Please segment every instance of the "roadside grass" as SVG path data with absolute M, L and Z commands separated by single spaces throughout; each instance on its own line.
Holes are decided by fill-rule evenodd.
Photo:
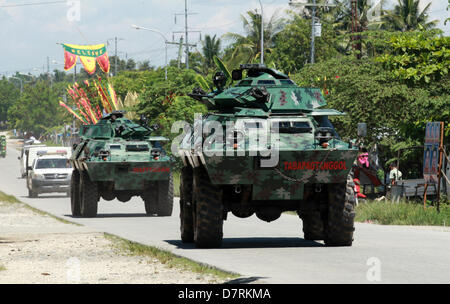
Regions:
M 360 222 L 387 225 L 402 225 L 425 226 L 450 226 L 450 203 L 441 203 L 440 208 L 440 213 L 438 213 L 436 207 L 430 205 L 425 210 L 421 203 L 402 201 L 398 203 L 393 203 L 389 201 L 366 201 L 359 204 L 355 210 L 356 213 L 355 222 Z M 293 211 L 286 211 L 285 214 L 293 215 L 297 216 L 297 213 Z
M 179 197 L 180 195 L 179 186 L 180 188 L 180 172 L 174 171 L 173 174 L 173 191 L 174 197 Z
M 8 203 L 13 204 L 24 204 L 20 201 L 15 197 L 11 195 L 9 195 L 1 191 L 0 192 L 0 202 Z
M 156 259 L 168 267 L 180 269 L 204 275 L 212 275 L 219 279 L 228 280 L 239 278 L 241 276 L 234 273 L 230 273 L 211 266 L 199 263 L 186 258 L 177 256 L 171 253 L 161 249 L 132 242 L 110 234 L 105 233 L 105 238 L 106 238 L 113 242 L 113 247 L 127 255 L 134 256 L 141 256 Z
M 448 226 L 450 223 L 450 205 L 446 204 L 441 204 L 440 209 L 440 213 L 438 213 L 435 207 L 429 206 L 425 209 L 422 204 L 414 203 L 409 203 L 404 201 L 398 203 L 369 201 L 368 202 L 360 203 L 356 208 L 356 216 L 355 221 L 360 222 L 370 222 L 385 225 L 404 225 L 427 226 Z
M 82 225 L 75 223 L 70 222 L 43 211 L 40 210 L 30 206 L 27 204 L 17 199 L 15 196 L 9 195 L 1 191 L 0 192 L 0 202 L 12 204 L 19 204 L 24 207 L 38 214 L 43 216 L 47 216 L 52 218 L 65 224 L 69 224 L 78 226 L 82 226 Z
M 6 269 L 6 267 L 0 264 L 0 271 L 5 271 Z

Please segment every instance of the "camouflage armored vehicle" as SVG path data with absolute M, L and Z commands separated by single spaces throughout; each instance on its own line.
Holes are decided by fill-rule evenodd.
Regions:
M 80 131 L 81 142 L 74 145 L 74 151 L 70 160 L 74 169 L 71 181 L 71 206 L 73 216 L 93 217 L 97 215 L 98 202 L 100 198 L 110 201 L 116 198 L 122 202 L 127 202 L 134 196 L 140 196 L 144 201 L 147 215 L 170 216 L 172 212 L 173 200 L 173 185 L 171 169 L 171 160 L 160 143 L 168 140 L 163 137 L 150 137 L 155 128 L 148 127 L 144 124 L 136 124 L 124 117 L 123 112 L 114 112 L 107 115 L 96 124 L 83 126 Z
M 4 135 L 0 135 L 0 156 L 3 158 L 7 157 L 6 156 L 6 147 L 7 145 L 6 140 L 6 136 Z
M 259 219 L 269 222 L 277 220 L 283 211 L 296 211 L 303 222 L 304 238 L 308 240 L 324 240 L 328 246 L 351 246 L 353 239 L 355 197 L 351 170 L 359 149 L 351 142 L 342 141 L 329 120 L 328 116 L 344 114 L 332 109 L 323 109 L 327 103 L 318 88 L 300 88 L 285 75 L 261 65 L 241 65 L 240 69 L 233 71 L 231 78 L 238 83 L 225 89 L 230 77 L 221 72 L 215 74 L 214 83 L 217 90 L 209 94 L 198 88 L 189 96 L 207 105 L 211 113 L 195 120 L 194 125 L 184 129 L 178 152 L 183 161 L 180 190 L 181 238 L 183 242 L 195 242 L 197 247 L 220 247 L 223 236 L 223 223 L 229 212 L 240 218 L 246 218 L 255 214 Z

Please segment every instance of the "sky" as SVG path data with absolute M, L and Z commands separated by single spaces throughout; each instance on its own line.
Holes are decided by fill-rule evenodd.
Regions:
M 180 35 L 177 31 L 184 31 L 184 18 L 185 0 L 68 0 L 64 1 L 50 0 L 0 0 L 0 75 L 11 75 L 15 72 L 37 74 L 47 71 L 47 56 L 49 60 L 50 70 L 58 69 L 62 71 L 64 58 L 62 47 L 57 43 L 89 44 L 108 43 L 108 54 L 114 56 L 114 38 L 119 37 L 118 54 L 120 58 L 132 58 L 136 61 L 149 60 L 152 66 L 163 66 L 165 59 L 165 46 L 163 37 L 153 32 L 131 28 L 132 24 L 160 31 L 170 41 L 179 41 Z M 188 18 L 188 27 L 193 31 L 201 31 L 201 36 L 208 34 L 221 36 L 227 32 L 244 33 L 240 16 L 251 9 L 260 9 L 260 2 L 256 0 L 188 0 L 188 10 L 191 14 Z M 448 4 L 447 0 L 421 0 L 422 7 L 431 1 L 430 20 L 439 20 L 439 27 L 450 36 L 450 21 L 445 27 L 443 21 L 449 16 L 450 12 L 445 10 Z M 261 0 L 266 18 L 277 12 L 281 18 L 289 7 L 288 0 Z M 200 33 L 190 33 L 188 42 L 197 44 L 200 50 Z M 177 58 L 178 47 L 171 44 L 168 48 L 169 60 Z M 43 5 L 27 5 L 40 3 Z M 387 0 L 388 4 L 395 1 Z

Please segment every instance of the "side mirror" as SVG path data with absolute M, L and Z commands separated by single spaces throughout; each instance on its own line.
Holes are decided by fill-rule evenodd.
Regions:
M 30 166 L 28 166 L 27 169 L 27 171 L 32 171 L 33 168 Z
M 357 128 L 357 133 L 358 137 L 361 137 L 362 138 L 367 136 L 367 124 L 365 123 L 358 123 Z

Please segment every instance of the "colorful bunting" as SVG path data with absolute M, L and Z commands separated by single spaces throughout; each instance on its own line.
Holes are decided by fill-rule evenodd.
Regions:
M 65 65 L 65 70 L 67 71 L 71 69 L 75 66 L 78 57 L 79 57 L 87 73 L 91 75 L 95 72 L 96 68 L 96 60 L 103 72 L 108 73 L 110 68 L 109 58 L 107 53 L 105 44 L 91 45 L 82 45 L 66 44 L 62 44 L 64 49 Z

